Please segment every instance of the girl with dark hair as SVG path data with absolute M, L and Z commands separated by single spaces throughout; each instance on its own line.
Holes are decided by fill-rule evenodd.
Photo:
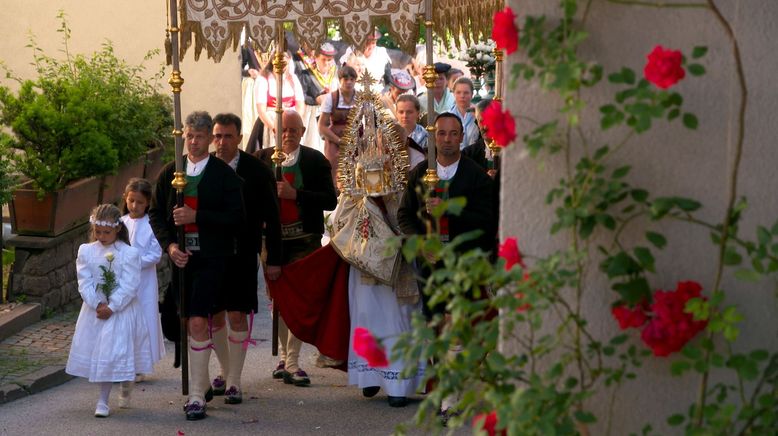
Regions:
M 121 219 L 129 234 L 130 245 L 139 251 L 141 265 L 140 282 L 137 298 L 141 314 L 149 331 L 150 347 L 153 363 L 158 362 L 165 354 L 165 350 L 159 313 L 159 296 L 156 267 L 161 258 L 162 250 L 152 230 L 147 212 L 151 204 L 152 192 L 152 186 L 150 182 L 141 178 L 132 178 L 126 187 L 124 193 L 123 215 Z M 136 381 L 142 381 L 143 376 L 139 375 Z
M 130 394 L 136 374 L 147 374 L 152 372 L 152 360 L 147 329 L 140 312 L 136 299 L 140 277 L 140 256 L 138 251 L 129 245 L 128 228 L 122 223 L 120 210 L 112 204 L 103 204 L 96 207 L 90 216 L 91 230 L 91 242 L 83 244 L 79 247 L 76 265 L 79 292 L 83 300 L 72 341 L 66 368 L 68 374 L 85 378 L 100 385 L 100 393 L 94 413 L 96 417 L 107 417 L 110 412 L 108 404 L 112 383 L 121 382 L 120 408 L 129 407 Z

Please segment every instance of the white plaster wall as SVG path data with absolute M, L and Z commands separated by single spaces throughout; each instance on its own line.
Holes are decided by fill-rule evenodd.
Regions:
M 726 208 L 728 174 L 732 165 L 738 100 L 732 48 L 711 11 L 696 9 L 658 9 L 610 4 L 602 0 L 593 2 L 586 27 L 591 35 L 581 51 L 584 57 L 596 58 L 609 73 L 627 65 L 641 75 L 646 56 L 657 43 L 689 52 L 695 45 L 708 45 L 709 52 L 703 61 L 708 73 L 700 79 L 688 75 L 676 88 L 685 98 L 684 108 L 698 115 L 700 123 L 697 131 L 686 130 L 679 121 L 655 123 L 655 128 L 634 139 L 615 159 L 614 165 L 633 164 L 633 170 L 627 178 L 630 184 L 648 189 L 655 196 L 676 195 L 698 199 L 705 207 L 697 214 L 706 221 L 721 222 Z M 750 205 L 741 224 L 740 236 L 755 240 L 755 225 L 771 226 L 778 217 L 778 179 L 774 176 L 778 161 L 775 139 L 778 135 L 778 93 L 773 76 L 778 69 L 775 40 L 778 35 L 778 3 L 773 0 L 716 0 L 733 27 L 740 44 L 749 92 L 745 143 L 738 184 L 737 196 L 747 196 Z M 529 254 L 543 256 L 570 243 L 565 235 L 550 236 L 548 231 L 554 220 L 553 208 L 544 205 L 545 196 L 564 174 L 564 161 L 560 155 L 538 161 L 527 156 L 520 139 L 504 153 L 502 188 L 501 237 L 518 236 L 522 250 Z M 650 358 L 637 379 L 623 387 L 615 408 L 613 434 L 637 433 L 647 421 L 664 434 L 672 434 L 664 422 L 672 413 L 683 413 L 695 399 L 699 378 L 691 375 L 674 379 L 668 370 L 673 358 Z M 686 224 L 663 222 L 660 230 L 669 240 L 668 248 L 657 254 L 656 273 L 648 277 L 653 289 L 674 289 L 678 280 L 697 280 L 708 294 L 713 284 L 717 256 L 707 231 Z M 778 329 L 775 281 L 767 281 L 754 285 L 736 281 L 728 268 L 721 287 L 728 291 L 729 303 L 737 304 L 746 317 L 738 346 L 747 349 L 758 347 L 774 350 L 778 347 Z M 588 277 L 584 308 L 590 319 L 590 328 L 601 338 L 610 338 L 619 332 L 608 307 L 616 298 L 594 264 Z M 546 122 L 559 102 L 535 88 L 526 86 L 507 91 L 507 105 L 514 114 Z M 586 95 L 594 101 L 582 127 L 599 145 L 612 144 L 624 133 L 603 135 L 599 130 L 597 107 L 609 100 L 617 88 L 605 83 Z M 538 0 L 507 1 L 523 22 L 524 15 L 545 13 L 552 19 L 560 17 L 556 1 Z M 657 228 L 655 223 L 641 223 L 628 229 L 627 238 L 646 246 L 644 231 Z M 597 396 L 589 405 L 599 415 L 604 417 L 606 398 Z M 532 130 L 532 124 L 519 117 L 518 138 Z M 507 71 L 524 56 L 519 52 L 508 57 Z M 637 330 L 631 330 L 632 342 L 643 346 Z M 603 434 L 599 427 L 591 434 Z
M 90 54 L 100 48 L 105 39 L 112 40 L 117 55 L 132 65 L 140 63 L 148 50 L 159 49 L 161 54 L 145 63 L 148 78 L 164 66 L 164 43 L 166 23 L 166 1 L 158 0 L 116 1 L 94 0 L 0 0 L 0 59 L 22 78 L 35 78 L 35 72 L 32 66 L 32 51 L 26 47 L 29 33 L 36 35 L 38 43 L 48 55 L 58 57 L 62 39 L 59 32 L 59 22 L 56 17 L 59 10 L 65 10 L 72 33 L 69 50 L 73 53 Z M 227 52 L 218 65 L 204 55 L 196 63 L 191 49 L 181 63 L 180 70 L 185 81 L 181 95 L 183 116 L 194 110 L 206 110 L 213 114 L 229 111 L 240 114 L 240 70 L 239 53 Z M 164 79 L 159 82 L 160 90 L 165 93 L 171 92 L 167 83 L 172 67 L 165 67 Z M 14 82 L 0 76 L 0 83 L 15 86 Z

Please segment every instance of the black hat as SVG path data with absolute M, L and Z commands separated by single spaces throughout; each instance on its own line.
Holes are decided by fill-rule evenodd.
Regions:
M 435 72 L 439 74 L 444 74 L 448 72 L 451 68 L 450 64 L 439 62 L 435 62 L 437 63 L 434 63 Z

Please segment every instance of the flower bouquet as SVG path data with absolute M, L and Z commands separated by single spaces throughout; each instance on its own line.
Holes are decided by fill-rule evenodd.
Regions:
M 472 76 L 481 78 L 486 74 L 494 73 L 495 67 L 495 58 L 494 56 L 495 42 L 489 39 L 487 42 L 474 44 L 460 53 L 459 60 L 466 62 L 466 66 L 470 69 Z
M 105 258 L 108 262 L 108 266 L 100 265 L 99 267 L 102 272 L 102 283 L 98 284 L 97 288 L 104 294 L 107 300 L 109 299 L 112 292 L 117 286 L 116 275 L 112 268 L 112 263 L 115 258 L 113 253 L 110 252 L 105 254 Z

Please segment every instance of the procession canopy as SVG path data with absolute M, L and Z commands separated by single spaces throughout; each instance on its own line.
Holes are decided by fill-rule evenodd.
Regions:
M 318 48 L 327 37 L 328 23 L 337 23 L 342 39 L 359 48 L 376 25 L 383 24 L 399 47 L 408 54 L 414 52 L 425 10 L 426 0 L 180 0 L 181 26 L 181 38 L 180 53 L 181 59 L 194 42 L 194 55 L 196 61 L 204 48 L 209 58 L 218 63 L 229 46 L 234 50 L 239 46 L 241 30 L 247 27 L 249 35 L 254 41 L 256 49 L 267 53 L 275 38 L 277 26 L 281 23 L 291 28 L 300 44 Z M 503 0 L 433 0 L 434 29 L 445 41 L 452 40 L 456 44 L 484 40 L 490 35 L 492 14 L 503 6 Z

